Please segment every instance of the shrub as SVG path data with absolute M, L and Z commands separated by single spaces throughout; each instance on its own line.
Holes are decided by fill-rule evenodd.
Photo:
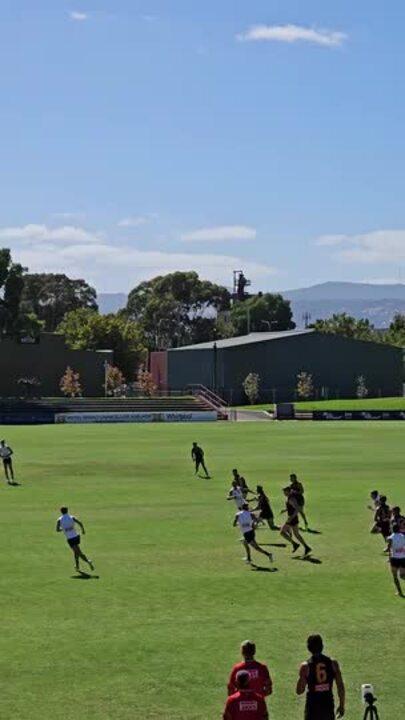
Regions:
M 61 391 L 65 396 L 70 397 L 80 397 L 82 394 L 82 390 L 80 382 L 80 375 L 68 366 L 63 376 L 60 381 L 60 387 Z
M 254 373 L 249 373 L 243 382 L 243 388 L 245 393 L 249 400 L 250 404 L 254 404 L 257 399 L 258 399 L 259 395 L 260 378 L 258 374 Z
M 312 375 L 302 370 L 297 376 L 297 384 L 296 391 L 299 398 L 303 400 L 312 398 L 314 393 L 313 380 Z

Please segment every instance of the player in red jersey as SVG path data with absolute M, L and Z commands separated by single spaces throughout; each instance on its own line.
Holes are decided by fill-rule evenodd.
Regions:
M 242 670 L 238 672 L 236 678 L 237 692 L 229 696 L 226 703 L 223 715 L 223 720 L 268 720 L 269 716 L 264 698 L 250 688 L 249 675 L 247 671 Z
M 266 696 L 272 694 L 272 682 L 268 668 L 266 665 L 255 660 L 256 648 L 255 644 L 250 641 L 244 641 L 241 645 L 241 652 L 243 661 L 235 665 L 232 670 L 228 683 L 228 694 L 231 695 L 237 691 L 237 686 L 236 679 L 239 672 L 246 671 L 249 676 L 249 689 L 254 691 L 262 696 Z

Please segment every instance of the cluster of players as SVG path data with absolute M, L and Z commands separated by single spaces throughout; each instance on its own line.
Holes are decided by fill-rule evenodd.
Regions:
M 368 507 L 374 514 L 374 518 L 371 533 L 376 534 L 380 534 L 383 538 L 385 545 L 384 553 L 389 554 L 389 561 L 396 592 L 399 596 L 404 597 L 401 586 L 401 580 L 405 580 L 405 516 L 401 515 L 401 510 L 399 506 L 390 507 L 387 501 L 387 497 L 375 490 L 370 493 L 371 503 Z
M 246 553 L 244 559 L 247 563 L 252 564 L 251 548 L 268 558 L 273 563 L 273 554 L 264 549 L 256 540 L 256 528 L 261 524 L 267 525 L 272 531 L 280 531 L 282 538 L 290 544 L 294 554 L 302 545 L 305 559 L 310 556 L 311 548 L 302 536 L 299 526 L 300 518 L 303 522 L 305 530 L 309 530 L 305 509 L 304 487 L 295 474 L 290 475 L 289 483 L 283 490 L 285 501 L 285 508 L 282 512 L 288 514 L 281 528 L 276 525 L 273 510 L 269 499 L 262 485 L 257 485 L 255 491 L 250 489 L 245 479 L 237 470 L 233 468 L 231 488 L 226 499 L 235 503 L 237 510 L 233 523 L 234 527 L 239 526 Z M 401 580 L 405 580 L 405 519 L 399 506 L 390 507 L 387 502 L 387 497 L 373 490 L 370 494 L 372 504 L 368 506 L 374 513 L 374 521 L 371 532 L 381 534 L 386 544 L 384 552 L 389 555 L 389 561 L 396 592 L 399 596 L 404 597 L 401 586 Z M 210 476 L 205 462 L 203 449 L 194 441 L 191 454 L 195 466 L 195 473 L 198 474 L 201 467 L 207 480 Z
M 299 526 L 300 518 L 302 519 L 306 530 L 308 530 L 308 522 L 304 509 L 305 505 L 304 490 L 303 484 L 299 481 L 296 474 L 291 474 L 289 484 L 283 488 L 286 509 L 281 512 L 288 514 L 281 528 L 276 525 L 274 519 L 274 513 L 269 499 L 261 485 L 256 486 L 255 492 L 250 489 L 244 477 L 240 475 L 237 469 L 232 469 L 233 478 L 227 500 L 235 502 L 237 510 L 232 526 L 239 526 L 246 551 L 245 561 L 251 564 L 251 555 L 250 548 L 254 548 L 258 552 L 267 556 L 272 563 L 273 556 L 259 545 L 256 539 L 256 529 L 259 524 L 267 524 L 271 530 L 280 531 L 282 538 L 291 544 L 293 554 L 302 546 L 305 558 L 309 556 L 312 548 L 307 544 L 300 531 Z M 249 507 L 252 503 L 255 507 Z
M 339 703 L 336 712 L 336 717 L 341 718 L 345 713 L 345 688 L 339 663 L 323 653 L 323 641 L 321 635 L 310 635 L 307 641 L 307 648 L 311 656 L 300 665 L 296 688 L 296 694 L 301 695 L 306 692 L 305 715 L 305 720 L 335 720 L 334 684 L 336 684 Z M 228 683 L 228 695 L 223 714 L 223 720 L 268 720 L 269 717 L 266 700 L 273 692 L 273 682 L 268 667 L 255 659 L 256 649 L 254 642 L 244 641 L 241 646 L 242 662 L 237 663 L 232 669 Z

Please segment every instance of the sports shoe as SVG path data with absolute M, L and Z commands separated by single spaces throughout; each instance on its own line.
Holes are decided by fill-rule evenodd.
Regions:
M 244 561 L 245 562 L 249 564 L 251 563 L 251 560 L 247 557 L 245 557 L 242 558 Z
M 271 552 L 268 557 L 269 557 L 269 562 L 272 563 L 273 563 L 273 556 Z
M 292 553 L 295 553 L 298 549 L 300 547 L 299 543 L 297 543 L 293 542 L 293 548 Z
M 88 563 L 91 570 L 92 571 L 94 571 L 94 567 L 93 563 L 89 560 L 89 562 Z
M 305 547 L 304 557 L 310 554 L 310 553 L 312 549 L 308 546 Z

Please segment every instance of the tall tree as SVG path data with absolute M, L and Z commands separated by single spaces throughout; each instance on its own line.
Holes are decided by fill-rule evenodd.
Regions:
M 247 332 L 278 331 L 294 329 L 295 325 L 289 301 L 283 298 L 282 294 L 260 293 L 249 298 L 243 302 L 237 302 L 233 305 L 230 316 L 231 321 L 234 327 L 234 334 L 239 335 L 246 334 Z
M 230 308 L 230 295 L 226 288 L 201 279 L 195 271 L 188 272 L 175 272 L 141 283 L 130 292 L 126 311 L 128 315 L 141 324 L 149 349 L 165 348 L 213 339 L 215 335 L 217 313 Z
M 132 321 L 121 314 L 100 315 L 95 311 L 87 309 L 80 309 L 68 313 L 58 327 L 57 332 L 63 335 L 69 347 L 73 349 L 86 349 L 93 350 L 109 349 L 114 351 L 114 362 L 129 381 L 135 378 L 139 365 L 145 361 L 145 349 L 139 327 Z
M 97 310 L 96 291 L 82 279 L 72 279 L 63 274 L 39 273 L 41 274 L 28 274 L 24 276 L 22 295 L 22 308 L 26 311 L 35 313 L 44 323 L 45 331 L 54 332 L 67 313 L 82 308 Z
M 384 337 L 385 342 L 394 345 L 405 348 L 405 314 L 398 313 L 394 317 L 389 327 L 387 332 Z
M 25 269 L 20 264 L 12 262 L 11 254 L 9 249 L 4 248 L 0 250 L 0 334 L 15 337 L 25 334 L 35 335 L 38 334 L 41 328 L 41 324 L 32 312 L 24 312 L 21 301 L 24 283 L 24 275 Z
M 375 330 L 374 326 L 370 323 L 368 319 L 357 319 L 344 313 L 340 314 L 335 314 L 330 318 L 317 320 L 311 327 L 320 332 L 341 335 L 348 338 L 378 342 L 381 338 Z

